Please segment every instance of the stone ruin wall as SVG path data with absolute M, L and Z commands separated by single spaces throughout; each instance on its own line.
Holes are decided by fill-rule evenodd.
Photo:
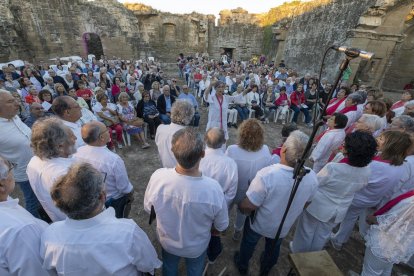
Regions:
M 347 39 L 347 31 L 353 28 L 357 25 L 359 18 L 368 8 L 374 4 L 376 0 L 362 0 L 354 1 L 344 0 L 322 1 L 320 6 L 312 12 L 308 12 L 294 18 L 287 32 L 282 51 L 282 55 L 288 65 L 293 67 L 301 74 L 308 72 L 318 74 L 324 52 L 330 45 L 350 45 Z M 335 77 L 337 72 L 340 58 L 344 55 L 332 52 L 327 56 L 325 70 L 323 75 L 332 81 Z
M 31 61 L 46 61 L 57 56 L 65 56 L 76 55 L 85 56 L 85 45 L 82 37 L 84 33 L 95 33 L 100 37 L 105 55 L 109 57 L 114 56 L 124 58 L 142 58 L 152 56 L 166 62 L 174 63 L 178 53 L 190 54 L 208 52 L 212 58 L 219 58 L 221 48 L 233 48 L 235 59 L 250 59 L 253 54 L 259 55 L 261 51 L 261 27 L 256 24 L 257 19 L 243 10 L 235 10 L 234 17 L 232 11 L 223 14 L 223 19 L 219 26 L 215 26 L 215 17 L 211 15 L 204 15 L 195 13 L 182 15 L 160 12 L 155 10 L 141 11 L 129 10 L 115 0 L 88 1 L 84 0 L 52 0 L 48 1 L 24 0 L 0 0 L 0 30 L 2 34 L 0 38 L 0 62 L 16 59 L 23 59 Z
M 238 60 L 250 59 L 254 55 L 259 55 L 263 52 L 264 34 L 259 15 L 250 14 L 242 9 L 221 12 L 219 21 L 216 27 L 214 15 L 204 15 L 195 13 L 182 15 L 161 12 L 154 10 L 130 10 L 115 0 L 88 1 L 83 0 L 0 0 L 0 62 L 16 59 L 23 59 L 36 62 L 48 60 L 57 56 L 85 55 L 85 47 L 82 37 L 85 33 L 95 33 L 100 37 L 105 55 L 109 57 L 138 58 L 153 56 L 169 64 L 173 68 L 178 53 L 190 54 L 208 52 L 211 58 L 218 58 L 223 48 L 233 49 L 233 57 Z M 404 20 L 405 16 L 413 11 L 413 0 L 316 0 L 317 7 L 309 11 L 309 3 L 300 3 L 290 17 L 275 24 L 273 28 L 273 38 L 270 58 L 277 62 L 282 59 L 301 73 L 310 72 L 314 73 L 318 72 L 324 50 L 328 45 L 337 44 L 353 46 L 376 53 L 375 60 L 368 62 L 357 59 L 351 63 L 352 77 L 366 83 L 391 89 L 392 84 L 408 82 L 413 76 L 414 37 L 413 20 Z M 328 55 L 324 75 L 332 80 L 336 74 L 339 61 L 343 55 L 336 53 Z M 400 65 L 403 65 L 404 73 L 400 75 Z

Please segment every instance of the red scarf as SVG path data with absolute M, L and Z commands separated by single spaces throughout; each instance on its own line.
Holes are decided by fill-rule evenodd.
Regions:
M 411 190 L 389 201 L 372 215 L 377 216 L 382 215 L 387 212 L 400 202 L 405 199 L 410 198 L 408 197 L 414 196 L 414 190 Z
M 357 110 L 357 106 L 355 105 L 351 105 L 353 106 L 346 107 L 340 111 L 338 112 L 344 114 L 345 114 L 352 111 L 356 111 Z
M 217 95 L 216 93 L 216 97 L 219 104 L 220 110 L 220 128 L 223 129 L 223 117 L 222 110 L 223 98 L 224 96 L 221 97 L 221 100 Z
M 328 107 L 326 111 L 326 115 L 332 115 L 336 111 L 339 106 L 346 98 L 344 98 L 340 100 L 336 99 L 334 99 L 330 102 Z
M 381 157 L 377 155 L 378 156 L 374 156 L 372 160 L 375 161 L 386 163 L 390 164 L 392 162 L 389 160 L 385 160 L 381 158 Z
M 347 157 L 345 157 L 338 162 L 338 163 L 342 163 L 349 164 L 349 158 Z
M 317 136 L 316 137 L 313 143 L 315 143 L 315 144 L 319 142 L 324 135 L 329 131 L 331 130 L 329 128 L 327 129 L 321 133 Z
M 398 101 L 392 105 L 390 109 L 391 110 L 393 110 L 401 107 L 404 106 L 405 102 L 401 101 Z

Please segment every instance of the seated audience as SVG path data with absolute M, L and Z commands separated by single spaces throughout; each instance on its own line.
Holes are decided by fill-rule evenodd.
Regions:
M 118 94 L 118 99 L 117 110 L 119 118 L 122 124 L 124 129 L 128 134 L 133 136 L 142 143 L 142 150 L 151 147 L 146 141 L 144 133 L 144 121 L 140 118 L 137 117 L 136 111 L 132 104 L 129 101 L 129 97 L 126 92 L 122 92 Z
M 30 114 L 29 116 L 24 122 L 27 126 L 31 128 L 36 121 L 40 118 L 44 117 L 45 115 L 45 111 L 42 105 L 38 103 L 33 103 L 30 107 Z
M 311 122 L 311 117 L 309 113 L 309 107 L 304 103 L 306 102 L 305 95 L 303 89 L 303 85 L 299 83 L 296 89 L 290 96 L 290 101 L 291 103 L 290 108 L 293 110 L 294 114 L 292 120 L 292 122 L 297 123 L 298 116 L 301 111 L 304 114 L 305 118 L 305 123 L 306 123 L 308 127 L 312 127 L 313 125 Z
M 158 126 L 162 123 L 159 117 L 159 112 L 156 106 L 156 103 L 151 99 L 150 94 L 148 91 L 144 91 L 142 96 L 142 100 L 139 101 L 137 105 L 137 116 L 144 119 L 144 121 L 148 124 L 150 133 L 150 138 L 154 140 Z
M 117 111 L 117 107 L 115 104 L 108 102 L 108 97 L 105 93 L 101 92 L 96 95 L 96 103 L 93 107 L 93 110 L 99 121 L 104 123 L 109 130 L 110 137 L 109 148 L 113 148 L 112 133 L 115 130 L 117 146 L 121 149 L 123 147 L 122 144 L 123 139 L 122 137 L 123 133 L 123 128 L 120 122 L 119 117 Z
M 162 90 L 163 94 L 158 97 L 157 102 L 157 108 L 159 112 L 160 116 L 159 114 L 160 119 L 163 123 L 164 124 L 170 124 L 171 122 L 171 109 L 176 99 L 176 97 L 172 95 L 170 95 L 170 86 L 166 85 L 162 88 Z

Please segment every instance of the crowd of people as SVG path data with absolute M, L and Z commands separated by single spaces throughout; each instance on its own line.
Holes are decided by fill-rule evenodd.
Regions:
M 341 251 L 359 218 L 359 233 L 367 240 L 362 275 L 391 275 L 393 264 L 409 261 L 414 252 L 414 137 L 414 91 L 409 88 L 402 93 L 400 101 L 394 102 L 384 97 L 380 90 L 343 81 L 328 102 L 328 95 L 332 85 L 325 79 L 319 80 L 312 74 L 298 75 L 293 68 L 260 59 L 260 63 L 208 60 L 204 55 L 178 59 L 178 70 L 184 84 L 180 87 L 176 79 L 166 77 L 158 62 L 96 59 L 64 62 L 58 58 L 54 65 L 35 66 L 28 63 L 18 69 L 11 64 L 2 67 L 0 74 L 0 241 L 0 275 L 133 275 L 150 274 L 162 267 L 163 275 L 179 275 L 178 264 L 181 258 L 185 259 L 187 275 L 202 275 L 206 262 L 213 264 L 224 250 L 220 233 L 228 228 L 230 211 L 236 209 L 232 238 L 241 244 L 234 256 L 234 263 L 241 275 L 248 274 L 250 260 L 260 239 L 265 238 L 265 247 L 260 259 L 260 275 L 268 275 L 277 262 L 282 242 L 296 222 L 296 230 L 289 245 L 292 253 L 318 251 L 329 245 Z M 146 187 L 143 208 L 156 223 L 157 238 L 162 250 L 160 258 L 144 230 L 128 218 L 134 198 L 134 187 L 129 179 L 124 160 L 115 150 L 128 144 L 131 135 L 145 149 L 151 146 L 147 138 L 154 139 L 160 159 L 160 168 L 154 171 Z M 309 160 L 312 169 L 305 175 L 288 212 L 279 240 L 274 240 L 291 192 L 295 165 L 304 151 L 310 137 L 299 129 L 301 112 L 305 128 L 313 128 L 312 119 L 319 116 L 326 122 L 314 141 Z M 266 123 L 281 120 L 282 140 L 279 147 L 271 150 L 265 143 Z M 25 210 L 11 196 L 16 182 L 23 192 Z M 230 127 L 238 128 L 237 144 L 228 145 Z M 204 137 L 199 128 L 202 112 L 208 113 Z

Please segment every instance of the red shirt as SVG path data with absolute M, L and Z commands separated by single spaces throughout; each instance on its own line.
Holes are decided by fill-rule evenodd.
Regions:
M 34 96 L 29 94 L 29 95 L 25 97 L 25 102 L 30 105 L 33 103 L 41 103 L 40 98 L 39 100 L 38 96 Z
M 86 100 L 90 100 L 91 97 L 93 97 L 93 94 L 91 90 L 87 89 L 80 89 L 76 91 L 76 95 L 79 97 L 81 97 Z
M 306 99 L 305 98 L 305 94 L 303 92 L 299 92 L 295 91 L 291 94 L 290 98 L 292 106 L 293 105 L 299 106 L 304 103 L 305 103 Z
M 275 105 L 280 106 L 282 105 L 283 101 L 287 101 L 287 105 L 290 105 L 288 98 L 288 96 L 285 92 L 284 94 L 280 94 L 279 98 L 275 101 Z
M 198 82 L 202 80 L 202 74 L 198 73 L 195 73 L 194 75 L 194 79 L 197 83 Z

